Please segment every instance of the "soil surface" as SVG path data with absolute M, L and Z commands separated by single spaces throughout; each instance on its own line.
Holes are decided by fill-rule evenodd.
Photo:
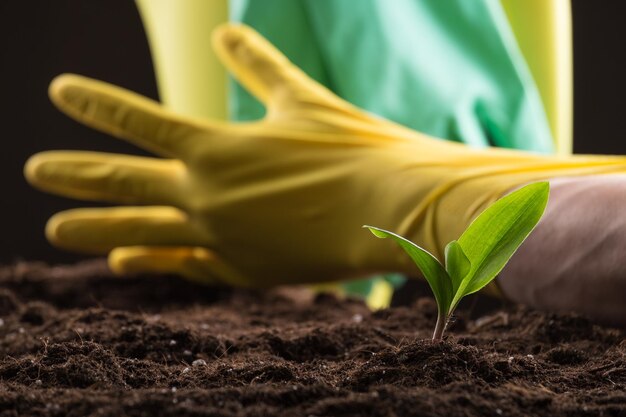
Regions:
M 435 322 L 435 306 L 429 298 L 421 298 L 409 305 L 372 313 L 362 303 L 326 295 L 313 296 L 303 289 L 280 289 L 269 292 L 217 290 L 194 285 L 172 277 L 114 278 L 101 261 L 91 261 L 71 266 L 50 268 L 41 264 L 20 264 L 0 269 L 0 416 L 15 416 L 475 416 L 626 416 L 626 343 L 623 332 L 599 326 L 581 316 L 547 314 L 513 306 L 478 315 L 475 308 L 460 312 L 443 343 L 434 344 L 428 340 Z

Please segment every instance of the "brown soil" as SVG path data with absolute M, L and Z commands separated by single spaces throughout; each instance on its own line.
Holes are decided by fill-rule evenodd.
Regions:
M 360 302 L 325 296 L 312 297 L 304 290 L 261 292 L 213 290 L 168 277 L 113 278 L 99 260 L 68 267 L 49 268 L 44 265 L 20 264 L 0 270 L 0 416 L 302 416 L 626 416 L 626 344 L 623 333 L 596 325 L 580 316 L 547 314 L 511 306 L 482 316 L 474 310 L 461 312 L 443 343 L 434 344 L 427 340 L 435 321 L 433 301 L 423 297 L 410 306 L 371 313 Z

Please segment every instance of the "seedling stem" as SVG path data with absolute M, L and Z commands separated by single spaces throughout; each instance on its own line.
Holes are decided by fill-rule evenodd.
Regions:
M 431 253 L 403 237 L 380 228 L 364 225 L 378 238 L 392 238 L 412 259 L 419 268 L 434 294 L 438 308 L 438 317 L 432 339 L 437 342 L 442 339 L 448 320 L 463 297 L 481 290 L 495 278 L 538 223 L 545 210 L 549 195 L 549 185 L 546 181 L 528 185 L 498 200 L 479 215 L 469 226 L 458 240 L 451 241 L 445 248 L 445 261 L 444 265 Z

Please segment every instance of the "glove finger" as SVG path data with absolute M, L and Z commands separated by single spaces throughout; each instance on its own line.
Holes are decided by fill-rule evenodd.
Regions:
M 121 246 L 150 245 L 158 246 L 171 245 L 193 245 L 204 246 L 208 244 L 210 240 L 207 235 L 196 225 L 192 224 L 185 213 L 173 207 L 163 207 L 153 206 L 147 207 L 83 208 L 64 211 L 56 214 L 50 218 L 46 226 L 46 235 L 49 241 L 56 246 L 78 252 L 102 254 L 107 253 L 113 248 Z
M 180 195 L 185 167 L 179 160 L 168 160 L 95 152 L 63 151 L 50 151 L 36 154 L 27 161 L 24 170 L 25 176 L 30 184 L 46 191 L 68 197 L 87 200 L 134 204 L 171 205 L 180 206 L 182 199 Z
M 266 105 L 271 105 L 274 99 L 284 99 L 286 94 L 292 94 L 296 91 L 302 92 L 315 90 L 325 91 L 322 87 L 309 78 L 306 74 L 288 60 L 283 54 L 264 38 L 252 29 L 244 25 L 238 25 L 226 24 L 216 29 L 213 33 L 213 48 L 222 62 L 245 87 L 262 102 Z M 297 85 L 297 89 L 292 88 Z
M 162 247 L 133 246 L 115 248 L 109 255 L 108 260 L 111 270 L 117 274 L 158 273 L 169 273 L 176 274 L 193 281 L 201 283 L 217 285 L 247 286 L 248 282 L 239 273 L 219 259 L 214 252 L 203 247 Z
M 86 125 L 117 137 L 121 138 L 160 155 L 184 159 L 197 149 L 197 144 L 201 137 L 219 128 L 217 123 L 181 116 L 166 110 L 158 103 L 145 97 L 107 83 L 72 74 L 63 74 L 53 80 L 49 88 L 49 95 L 54 104 L 67 115 Z

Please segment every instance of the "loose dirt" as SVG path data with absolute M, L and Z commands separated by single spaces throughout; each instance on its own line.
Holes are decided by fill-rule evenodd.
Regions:
M 482 301 L 470 301 L 451 326 L 443 343 L 434 344 L 428 340 L 435 321 L 435 306 L 429 298 L 420 298 L 405 306 L 372 313 L 359 301 L 324 295 L 312 296 L 306 289 L 279 289 L 267 292 L 217 290 L 188 283 L 172 277 L 114 278 L 99 259 L 61 268 L 27 262 L 0 269 L 0 416 L 19 416 L 393 416 L 626 416 L 626 343 L 623 332 L 602 327 L 581 316 L 548 314 L 508 305 L 485 313 L 476 308 Z

